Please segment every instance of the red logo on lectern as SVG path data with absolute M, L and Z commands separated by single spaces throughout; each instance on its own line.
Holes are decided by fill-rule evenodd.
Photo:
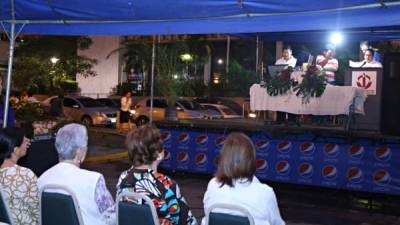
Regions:
M 358 76 L 357 81 L 357 86 L 361 88 L 367 89 L 371 87 L 372 83 L 371 78 L 370 76 L 364 73 L 362 75 Z

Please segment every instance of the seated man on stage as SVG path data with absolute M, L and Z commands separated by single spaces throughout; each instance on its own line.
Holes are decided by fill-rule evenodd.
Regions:
M 360 62 L 356 62 L 350 61 L 349 64 L 350 67 L 361 68 L 382 68 L 382 64 L 379 62 L 375 61 L 374 57 L 374 51 L 371 49 L 367 49 L 364 54 L 364 60 Z
M 278 59 L 275 63 L 275 65 L 286 65 L 290 66 L 294 68 L 296 65 L 297 59 L 292 56 L 292 50 L 290 46 L 285 46 L 282 50 L 282 57 Z
M 282 52 L 282 57 L 278 59 L 275 63 L 275 65 L 287 65 L 293 68 L 296 66 L 297 59 L 296 58 L 292 56 L 292 51 L 291 47 L 287 45 L 288 46 L 283 47 Z M 287 122 L 295 123 L 296 121 L 296 116 L 293 114 L 288 114 L 288 116 L 286 119 L 286 113 L 282 112 L 277 112 L 277 117 L 276 122 L 278 123 L 282 123 L 286 121 L 287 118 Z

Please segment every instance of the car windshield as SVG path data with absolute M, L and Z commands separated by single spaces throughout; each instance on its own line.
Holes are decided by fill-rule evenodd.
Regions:
M 185 100 L 179 100 L 178 103 L 182 105 L 185 109 L 190 110 L 204 110 L 204 108 L 198 103 L 193 101 Z
M 227 115 L 237 115 L 237 113 L 233 111 L 233 110 L 228 107 L 221 107 L 221 110 Z
M 77 98 L 78 101 L 85 107 L 103 107 L 105 106 L 94 99 L 88 98 Z

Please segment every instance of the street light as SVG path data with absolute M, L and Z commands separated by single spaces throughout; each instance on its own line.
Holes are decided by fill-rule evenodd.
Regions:
M 50 58 L 50 62 L 53 64 L 56 64 L 59 60 L 59 58 L 53 56 L 53 57 Z
M 188 69 L 189 71 L 188 63 L 193 60 L 192 54 L 191 56 L 189 53 L 185 53 L 185 54 L 180 55 L 181 60 L 186 63 L 186 76 L 189 77 L 189 73 Z

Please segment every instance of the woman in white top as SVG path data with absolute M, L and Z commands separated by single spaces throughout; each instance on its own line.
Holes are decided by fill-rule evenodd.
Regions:
M 128 124 L 129 124 L 130 118 L 130 110 L 132 103 L 132 101 L 131 92 L 129 91 L 125 93 L 125 94 L 121 99 L 121 106 L 120 110 L 119 121 L 121 128 L 125 128 L 127 123 Z
M 209 183 L 203 200 L 205 213 L 213 204 L 220 203 L 239 205 L 246 208 L 250 213 L 254 219 L 256 225 L 284 225 L 285 223 L 281 218 L 275 194 L 271 187 L 262 183 L 255 177 L 256 169 L 256 155 L 254 146 L 250 139 L 245 135 L 241 133 L 232 133 L 227 138 L 221 152 L 220 159 L 217 172 L 214 177 Z M 233 214 L 238 214 L 230 210 L 215 210 L 218 212 Z
M 60 129 L 57 133 L 55 144 L 59 157 L 59 163 L 49 169 L 38 178 L 38 185 L 40 189 L 49 184 L 61 185 L 66 187 L 73 191 L 76 196 L 82 213 L 83 221 L 85 225 L 103 225 L 116 223 L 114 201 L 111 195 L 107 189 L 103 175 L 97 172 L 81 169 L 80 166 L 86 157 L 88 140 L 87 130 L 84 126 L 77 124 L 68 124 Z

